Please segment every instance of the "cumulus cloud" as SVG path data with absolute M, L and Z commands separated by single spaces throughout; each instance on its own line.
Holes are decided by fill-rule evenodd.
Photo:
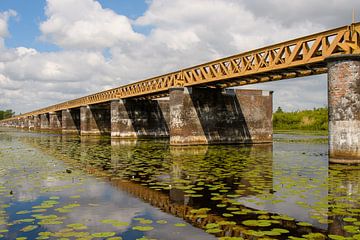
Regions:
M 8 36 L 9 32 L 8 31 L 8 25 L 7 23 L 9 18 L 17 15 L 16 11 L 12 10 L 7 10 L 9 11 L 1 12 L 0 13 L 0 49 L 4 47 L 4 38 Z
M 308 0 L 303 1 L 267 0 L 262 1 L 234 0 L 153 0 L 148 2 L 148 8 L 140 18 L 132 19 L 108 9 L 103 8 L 100 3 L 94 0 L 47 0 L 45 9 L 46 19 L 39 24 L 41 34 L 40 39 L 56 45 L 63 50 L 52 52 L 40 52 L 22 45 L 15 49 L 2 48 L 0 56 L 0 103 L 2 108 L 11 108 L 23 112 L 46 106 L 138 80 L 158 75 L 208 61 L 323 30 L 344 24 L 348 11 L 345 5 L 351 5 L 360 10 L 360 3 L 346 4 L 323 0 L 315 2 Z M 324 74 L 321 78 L 312 78 L 316 84 L 310 84 L 303 80 L 291 80 L 259 86 L 263 88 L 275 90 L 274 107 L 279 105 L 288 111 L 315 106 L 323 106 L 326 101 L 326 82 Z M 17 15 L 14 11 L 0 12 L 0 40 L 8 36 L 7 23 L 9 17 Z M 149 29 L 148 33 L 138 33 L 134 29 Z M 301 93 L 312 92 L 305 97 L 294 97 Z
M 260 15 L 274 19 L 283 25 L 293 25 L 304 21 L 320 23 L 322 25 L 327 28 L 333 28 L 351 24 L 352 20 L 352 10 L 354 9 L 358 16 L 357 21 L 359 21 L 360 5 L 360 1 L 348 0 L 334 1 L 336 0 L 329 1 L 319 0 L 321 1 L 305 0 L 300 1 L 298 0 L 293 1 L 281 0 L 254 0 L 250 1 L 246 0 L 241 0 L 245 7 L 251 11 L 259 14 Z
M 109 9 L 105 9 L 97 2 L 93 0 L 82 0 L 78 1 L 70 0 L 47 0 L 46 14 L 48 19 L 40 24 L 40 29 L 42 32 L 42 39 L 52 42 L 64 48 L 74 48 L 78 49 L 87 48 L 89 49 L 109 47 L 128 41 L 137 41 L 142 39 L 142 35 L 133 31 L 132 27 L 128 18 L 124 16 L 115 13 Z

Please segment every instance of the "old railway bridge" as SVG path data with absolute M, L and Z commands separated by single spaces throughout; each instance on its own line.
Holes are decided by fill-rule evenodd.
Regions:
M 170 144 L 179 145 L 229 143 L 255 143 L 272 141 L 272 92 L 257 90 L 226 89 L 230 87 L 328 73 L 329 139 L 329 160 L 335 162 L 360 163 L 360 23 L 354 23 L 349 26 L 345 26 L 232 56 L 130 84 L 61 103 L 23 114 L 1 121 L 0 125 L 34 129 L 60 131 L 64 133 L 78 133 L 82 135 L 96 135 L 109 134 L 113 137 L 131 138 L 148 137 L 170 137 Z M 158 97 L 170 96 L 167 100 L 159 100 Z

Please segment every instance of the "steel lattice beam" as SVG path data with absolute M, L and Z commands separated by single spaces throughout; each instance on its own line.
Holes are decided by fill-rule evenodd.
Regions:
M 279 80 L 319 74 L 327 72 L 325 60 L 328 57 L 341 54 L 353 54 L 360 53 L 360 23 L 350 25 L 280 43 L 210 62 L 134 83 L 65 102 L 17 116 L 9 120 L 72 108 L 105 102 L 115 99 L 141 97 L 152 97 L 161 96 L 167 93 L 170 88 L 182 86 L 204 86 L 222 88 L 251 84 L 262 82 Z

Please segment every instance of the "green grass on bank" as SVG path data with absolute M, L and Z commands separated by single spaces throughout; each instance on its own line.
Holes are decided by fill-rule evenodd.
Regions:
M 308 110 L 289 112 L 283 112 L 280 107 L 279 107 L 273 115 L 273 128 L 275 132 L 288 131 L 294 132 L 295 131 L 305 131 L 318 132 L 322 135 L 324 133 L 328 130 L 328 112 L 327 108 L 315 108 L 312 110 Z
M 275 130 L 274 128 L 273 133 L 276 134 L 283 134 L 300 135 L 304 135 L 321 136 L 326 136 L 328 135 L 328 131 L 326 130 L 299 130 L 295 129 L 289 130 Z

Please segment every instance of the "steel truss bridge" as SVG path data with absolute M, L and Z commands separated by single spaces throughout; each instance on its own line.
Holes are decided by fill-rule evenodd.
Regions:
M 20 115 L 14 117 L 5 121 L 52 112 L 110 101 L 116 99 L 135 98 L 155 98 L 167 95 L 170 88 L 179 87 L 190 87 L 194 86 L 216 88 L 224 88 L 271 81 L 293 78 L 326 73 L 327 68 L 325 59 L 331 56 L 346 54 L 355 54 L 360 53 L 360 23 L 354 23 L 349 26 L 345 26 L 269 46 L 224 58 L 202 64 L 159 76 L 140 81 L 61 103 Z

